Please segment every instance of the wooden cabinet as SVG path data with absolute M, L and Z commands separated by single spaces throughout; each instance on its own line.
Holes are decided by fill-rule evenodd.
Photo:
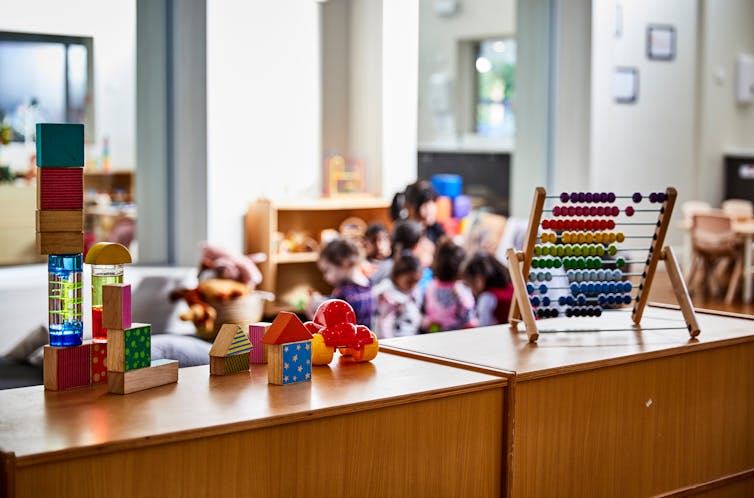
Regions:
M 389 213 L 389 200 L 369 197 L 356 198 L 303 200 L 298 202 L 279 202 L 260 200 L 252 204 L 247 213 L 245 223 L 245 252 L 250 253 L 262 252 L 267 255 L 267 261 L 259 265 L 264 279 L 260 288 L 276 294 L 276 302 L 269 305 L 265 312 L 273 313 L 281 309 L 291 309 L 306 299 L 311 288 L 327 294 L 331 289 L 324 281 L 316 264 L 318 257 L 318 252 L 278 253 L 276 233 L 287 234 L 293 232 L 304 233 L 319 242 L 321 232 L 326 229 L 338 229 L 343 221 L 351 217 L 358 217 L 368 224 L 378 220 L 387 226 L 391 223 Z

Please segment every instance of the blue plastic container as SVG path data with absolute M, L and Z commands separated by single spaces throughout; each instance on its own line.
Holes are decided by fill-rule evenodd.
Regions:
M 446 196 L 452 199 L 462 194 L 463 180 L 461 176 L 452 174 L 440 174 L 431 176 L 431 183 L 438 196 Z
M 83 337 L 83 261 L 82 254 L 74 254 L 70 255 L 48 255 L 48 283 L 49 341 L 50 345 L 59 347 L 81 345 Z

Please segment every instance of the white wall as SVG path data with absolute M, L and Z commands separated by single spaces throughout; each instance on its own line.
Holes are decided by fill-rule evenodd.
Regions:
M 94 85 L 95 123 L 97 144 L 101 144 L 103 136 L 110 137 L 110 161 L 113 169 L 133 169 L 135 165 L 135 0 L 105 0 L 97 2 L 89 0 L 67 0 L 63 2 L 48 0 L 0 0 L 0 30 L 21 32 L 78 36 L 91 36 L 94 40 Z
M 721 201 L 724 190 L 724 173 L 722 158 L 726 151 L 732 152 L 739 151 L 754 155 L 754 105 L 740 105 L 734 100 L 735 76 L 735 58 L 740 53 L 754 54 L 754 3 L 750 0 L 735 0 L 717 1 L 703 0 L 702 5 L 702 29 L 704 44 L 699 60 L 700 64 L 699 80 L 701 87 L 698 151 L 700 180 L 696 197 L 716 205 Z
M 249 203 L 257 198 L 312 197 L 319 195 L 321 171 L 320 60 L 319 3 L 308 0 L 263 3 L 263 8 L 255 2 L 227 2 L 220 0 L 207 0 L 207 70 L 208 240 L 233 250 L 243 250 L 243 218 Z
M 434 128 L 432 111 L 429 105 L 429 79 L 432 74 L 437 73 L 445 74 L 451 80 L 451 85 L 455 88 L 462 84 L 462 75 L 459 66 L 459 43 L 463 41 L 475 41 L 498 36 L 511 36 L 515 34 L 516 0 L 488 0 L 458 1 L 458 11 L 450 17 L 442 17 L 435 14 L 435 0 L 419 0 L 419 85 L 418 138 L 420 144 L 430 143 L 446 139 L 438 136 Z M 465 116 L 461 115 L 458 102 L 454 102 L 456 130 L 462 130 Z
M 615 36 L 616 1 L 593 2 L 592 43 L 591 164 L 588 188 L 621 193 L 639 191 L 644 193 L 663 190 L 667 186 L 673 186 L 679 191 L 679 202 L 695 198 L 698 186 L 694 153 L 697 94 L 697 3 L 684 0 L 668 0 L 661 2 L 650 0 L 622 1 L 622 36 Z M 646 28 L 649 23 L 671 24 L 676 28 L 676 58 L 671 62 L 649 60 L 646 55 Z M 614 69 L 619 66 L 636 67 L 639 72 L 638 101 L 634 104 L 619 104 L 614 102 L 613 89 Z M 678 242 L 679 236 L 671 230 L 671 242 Z

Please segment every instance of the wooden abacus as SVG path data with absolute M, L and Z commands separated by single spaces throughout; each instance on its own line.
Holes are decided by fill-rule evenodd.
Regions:
M 693 338 L 700 333 L 694 310 L 675 255 L 671 247 L 663 245 L 677 195 L 676 189 L 670 187 L 663 192 L 622 196 L 604 192 L 564 192 L 557 196 L 548 196 L 543 186 L 535 189 L 529 222 L 522 251 L 508 250 L 506 254 L 514 290 L 514 296 L 509 315 L 510 326 L 516 331 L 518 323 L 523 322 L 530 342 L 536 342 L 539 335 L 535 314 L 540 318 L 556 317 L 561 313 L 551 298 L 545 295 L 551 289 L 566 289 L 572 294 L 558 298 L 557 305 L 564 308 L 567 317 L 600 316 L 604 310 L 620 308 L 635 302 L 631 315 L 635 328 L 639 325 L 646 305 L 658 262 L 664 261 L 689 334 Z M 636 251 L 636 249 L 618 249 L 618 245 L 628 238 L 651 239 L 646 261 L 631 261 L 617 255 L 621 251 Z M 616 230 L 617 225 L 654 226 L 653 235 L 628 235 Z M 632 218 L 635 213 L 658 212 L 657 221 L 615 221 L 622 214 Z M 653 204 L 659 204 L 658 208 L 638 209 L 631 205 L 621 208 L 614 204 L 619 199 L 629 199 L 636 205 L 646 199 Z M 552 219 L 542 219 L 546 199 L 559 199 L 563 204 L 546 211 L 553 214 Z M 620 269 L 628 264 L 644 262 L 643 272 L 625 273 Z M 567 278 L 569 285 L 564 287 L 547 285 L 555 277 Z M 531 271 L 544 269 L 566 269 L 565 275 L 555 275 L 547 271 Z M 624 277 L 642 277 L 637 288 Z M 553 231 L 539 233 L 540 224 L 543 229 Z M 639 289 L 635 296 L 630 294 L 635 288 Z

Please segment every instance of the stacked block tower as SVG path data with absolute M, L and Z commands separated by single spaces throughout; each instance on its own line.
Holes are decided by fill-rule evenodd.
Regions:
M 151 361 L 151 324 L 132 323 L 131 302 L 131 285 L 120 282 L 102 284 L 100 290 L 101 296 L 100 302 L 101 314 L 95 319 L 93 303 L 93 320 L 97 319 L 101 320 L 97 326 L 106 331 L 107 343 L 106 361 L 108 389 L 111 393 L 126 394 L 176 382 L 178 378 L 178 360 L 163 360 Z M 94 281 L 97 266 L 103 266 L 114 267 L 120 266 L 119 261 L 123 261 L 125 248 L 119 244 L 101 243 L 94 246 L 87 255 L 87 263 L 93 263 L 93 279 Z M 93 294 L 98 291 L 93 281 Z
M 452 237 L 456 236 L 463 232 L 464 225 L 464 220 L 469 216 L 472 206 L 471 198 L 462 194 L 463 186 L 463 179 L 458 175 L 446 174 L 432 175 L 431 182 L 433 187 L 437 195 L 436 201 L 436 220 L 440 223 L 447 234 Z
M 49 344 L 44 351 L 44 383 L 46 388 L 52 390 L 66 389 L 90 384 L 92 380 L 91 369 L 91 343 L 83 343 L 83 297 L 83 177 L 84 155 L 84 126 L 79 124 L 55 124 L 44 123 L 36 125 L 37 198 L 36 224 L 37 248 L 40 254 L 48 255 L 48 306 Z

